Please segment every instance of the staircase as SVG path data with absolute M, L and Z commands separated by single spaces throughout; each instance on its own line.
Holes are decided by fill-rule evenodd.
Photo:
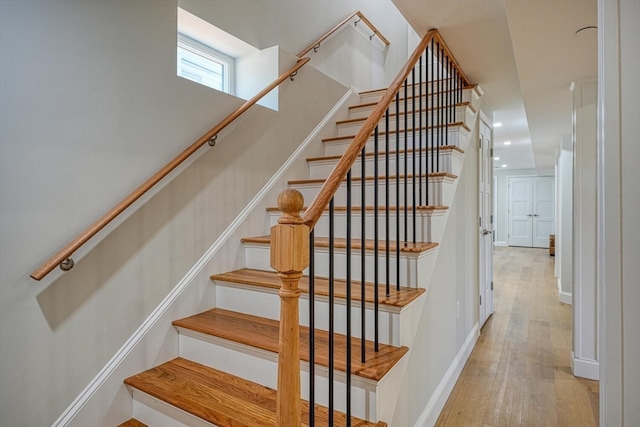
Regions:
M 411 143 L 421 133 L 427 142 L 443 134 L 434 128 L 413 125 L 400 105 L 388 128 L 381 122 L 380 137 L 389 142 L 389 168 L 374 153 L 372 140 L 367 143 L 364 159 L 360 156 L 353 168 L 353 187 L 365 186 L 367 205 L 362 208 L 355 199 L 351 215 L 364 218 L 364 226 L 358 219 L 352 228 L 353 256 L 351 367 L 351 426 L 384 426 L 393 415 L 399 384 L 406 373 L 402 366 L 414 338 L 412 320 L 417 314 L 418 301 L 427 297 L 429 281 L 446 223 L 448 207 L 452 202 L 471 128 L 475 123 L 481 92 L 474 86 L 463 90 L 463 101 L 456 106 L 458 122 L 449 123 L 447 145 L 439 145 L 435 162 L 428 156 L 435 155 L 430 144 L 420 150 Z M 276 395 L 281 281 L 270 266 L 270 235 L 243 238 L 246 266 L 242 269 L 211 276 L 216 291 L 216 308 L 172 322 L 179 332 L 179 357 L 124 380 L 134 397 L 133 419 L 122 425 L 223 426 L 273 426 L 276 422 Z M 335 275 L 334 350 L 335 390 L 334 425 L 348 425 L 345 414 L 347 340 L 345 336 L 347 310 L 344 256 L 339 255 L 345 250 L 346 192 L 343 184 L 335 196 Z M 336 136 L 324 139 L 325 156 L 307 159 L 309 176 L 289 182 L 289 186 L 301 192 L 306 201 L 311 201 L 383 91 L 361 93 L 361 102 L 349 108 L 350 119 L 336 122 Z M 369 278 L 375 266 L 374 241 L 359 241 L 362 225 L 371 232 L 376 216 L 393 218 L 389 231 L 389 252 L 399 251 L 399 290 L 393 282 L 388 296 L 383 285 L 377 291 L 379 322 L 379 350 L 374 352 L 374 304 L 376 291 Z M 329 282 L 318 277 L 315 282 L 315 420 L 320 426 L 328 423 L 328 335 Z M 411 207 L 379 206 L 377 210 L 369 203 L 374 200 L 372 176 L 358 176 L 363 160 L 368 171 L 376 164 L 389 175 L 388 189 L 392 201 L 407 188 L 410 195 L 417 185 L 430 186 L 430 203 L 416 206 L 416 228 L 406 230 L 410 241 L 415 234 L 416 242 L 396 246 L 396 215 L 404 232 L 404 215 L 414 213 Z M 302 398 L 309 397 L 309 303 L 300 302 L 300 346 Z M 327 277 L 329 220 L 326 212 L 315 226 L 315 276 Z M 276 224 L 281 211 L 274 207 L 265 212 L 268 224 Z M 303 301 L 308 299 L 308 276 L 299 281 Z M 418 163 L 407 164 L 401 160 L 406 152 L 417 153 Z M 306 401 L 302 403 L 302 424 L 306 425 L 311 409 Z M 396 140 L 406 127 L 410 136 L 396 147 Z M 385 251 L 386 230 L 381 230 L 379 250 Z M 386 265 L 378 263 L 379 277 L 386 277 Z M 365 284 L 361 284 L 361 265 L 365 265 Z M 424 108 L 419 114 L 430 115 L 430 109 Z M 360 358 L 363 347 L 366 355 L 365 363 Z M 422 174 L 413 169 L 421 163 Z M 364 318 L 365 337 L 360 333 Z M 363 290 L 365 311 L 361 311 Z M 432 169 L 435 163 L 439 165 L 437 172 Z

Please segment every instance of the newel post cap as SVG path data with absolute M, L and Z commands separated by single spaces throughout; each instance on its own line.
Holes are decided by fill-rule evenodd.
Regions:
M 300 272 L 309 266 L 309 227 L 303 223 L 300 214 L 304 201 L 302 194 L 298 190 L 288 189 L 279 194 L 278 201 L 278 206 L 282 212 L 277 225 L 271 226 L 271 267 L 280 273 L 295 272 Z

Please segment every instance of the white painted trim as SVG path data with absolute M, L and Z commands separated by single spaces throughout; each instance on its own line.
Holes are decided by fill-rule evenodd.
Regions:
M 507 247 L 508 245 L 506 241 L 496 241 L 495 244 L 496 247 Z
M 585 378 L 593 380 L 599 380 L 600 366 L 598 360 L 576 358 L 573 352 L 571 353 L 572 363 L 572 367 L 573 375 L 577 377 Z
M 565 304 L 572 305 L 572 293 L 566 292 L 561 292 L 563 291 L 559 292 L 559 300 L 560 302 Z
M 320 132 L 326 126 L 352 95 L 357 95 L 353 88 L 349 88 L 345 94 L 313 130 L 234 220 L 165 298 L 103 368 L 54 423 L 52 427 L 68 425 L 90 399 L 124 360 L 143 339 L 147 333 L 178 298 L 216 254 L 262 200 L 271 190 Z
M 558 276 L 557 281 L 557 285 L 558 289 L 559 299 L 560 302 L 565 304 L 572 305 L 572 293 L 563 291 L 562 290 L 561 280 Z
M 429 427 L 434 426 L 456 382 L 476 343 L 479 336 L 479 324 L 476 323 L 467 337 L 465 341 L 429 400 L 424 410 L 414 425 L 416 427 Z

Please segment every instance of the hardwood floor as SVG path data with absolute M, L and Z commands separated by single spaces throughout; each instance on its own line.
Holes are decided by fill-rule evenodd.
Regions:
M 494 315 L 485 323 L 478 341 L 437 422 L 437 426 L 543 426 L 576 427 L 597 426 L 599 414 L 599 382 L 574 377 L 571 372 L 570 356 L 571 348 L 571 306 L 559 303 L 556 281 L 553 274 L 554 260 L 546 249 L 497 247 L 494 256 Z

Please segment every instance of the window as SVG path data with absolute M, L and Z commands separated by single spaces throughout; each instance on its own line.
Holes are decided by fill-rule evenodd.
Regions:
M 177 75 L 220 91 L 233 94 L 233 73 L 234 59 L 212 48 L 182 34 L 178 34 L 177 59 Z

